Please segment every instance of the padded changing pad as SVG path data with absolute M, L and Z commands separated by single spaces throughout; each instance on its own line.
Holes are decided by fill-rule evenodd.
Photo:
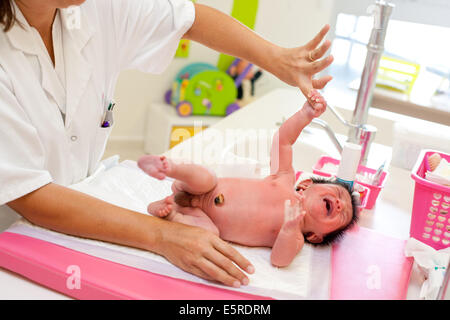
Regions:
M 341 300 L 365 299 L 376 300 L 401 300 L 406 298 L 413 263 L 413 259 L 405 256 L 406 240 L 390 237 L 366 228 L 356 226 L 350 230 L 340 242 L 333 245 L 332 256 L 332 278 L 330 292 L 330 299 Z
M 7 233 L 17 234 L 38 239 L 112 262 L 166 276 L 229 290 L 234 290 L 255 295 L 281 299 L 327 299 L 329 290 L 330 248 L 323 248 L 319 249 L 306 245 L 290 266 L 283 268 L 273 267 L 270 262 L 270 248 L 251 248 L 233 244 L 233 246 L 255 266 L 256 272 L 249 276 L 250 284 L 237 289 L 227 287 L 201 279 L 180 269 L 168 262 L 165 258 L 147 251 L 121 246 L 100 241 L 79 238 L 47 230 L 33 225 L 24 220 L 21 220 L 7 230 Z M 134 161 L 125 161 L 106 170 L 99 171 L 93 176 L 78 184 L 72 186 L 72 188 L 122 207 L 145 214 L 148 203 L 163 198 L 171 193 L 170 188 L 172 181 L 168 179 L 160 181 L 150 177 L 138 169 Z M 316 268 L 310 268 L 313 261 Z M 125 293 L 128 288 L 123 288 Z

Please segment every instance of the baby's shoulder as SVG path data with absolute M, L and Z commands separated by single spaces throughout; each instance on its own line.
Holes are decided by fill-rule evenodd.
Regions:
M 295 181 L 293 181 L 290 177 L 277 175 L 270 175 L 264 179 L 264 183 L 268 185 L 273 188 L 279 189 L 279 191 L 285 190 L 286 192 L 290 193 L 294 193 L 294 185 Z

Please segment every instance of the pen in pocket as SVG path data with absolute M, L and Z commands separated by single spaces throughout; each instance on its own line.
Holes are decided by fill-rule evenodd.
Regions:
M 113 125 L 113 110 L 115 105 L 115 101 L 111 101 L 108 106 L 107 110 L 106 110 L 104 119 L 102 123 L 101 127 L 105 128 L 110 127 Z

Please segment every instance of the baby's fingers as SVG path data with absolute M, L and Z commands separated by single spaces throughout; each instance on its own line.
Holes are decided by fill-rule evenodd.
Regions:
M 326 105 L 321 103 L 316 103 L 318 104 L 315 104 L 313 108 L 314 108 L 314 116 L 317 117 L 321 115 L 325 110 L 326 109 Z
M 306 215 L 306 211 L 305 210 L 301 210 L 299 214 L 298 221 L 299 219 L 299 225 L 300 229 L 302 229 L 304 225 L 304 219 Z
M 301 206 L 296 206 L 294 210 L 294 214 L 295 218 L 297 218 L 301 216 L 303 211 L 300 207 Z
M 309 98 L 312 102 L 311 105 L 314 110 L 314 115 L 317 116 L 321 115 L 325 110 L 327 104 L 324 98 L 317 90 L 313 90 Z

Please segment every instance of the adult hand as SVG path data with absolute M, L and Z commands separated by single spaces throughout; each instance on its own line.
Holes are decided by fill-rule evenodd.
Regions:
M 283 81 L 293 86 L 299 87 L 304 95 L 308 98 L 312 89 L 322 89 L 331 79 L 330 75 L 319 79 L 313 79 L 313 76 L 331 64 L 333 60 L 331 56 L 322 60 L 318 60 L 324 55 L 331 45 L 331 41 L 325 41 L 320 47 L 319 45 L 330 29 L 330 25 L 325 25 L 319 33 L 309 42 L 303 46 L 289 49 L 278 46 L 263 38 L 233 18 L 220 11 L 201 4 L 195 4 L 196 17 L 193 24 L 183 37 L 199 42 L 212 49 L 233 56 L 238 57 L 255 64 L 273 74 Z
M 219 282 L 229 286 L 238 287 L 242 284 L 247 285 L 250 281 L 240 269 L 244 270 L 249 273 L 254 273 L 254 268 L 250 262 L 246 259 L 230 245 L 212 233 L 201 228 L 186 225 L 174 222 L 167 222 L 164 229 L 161 232 L 161 236 L 158 253 L 165 257 L 168 261 L 186 271 L 205 279 Z
M 322 45 L 318 46 L 330 29 L 330 25 L 325 25 L 315 37 L 305 45 L 297 48 L 279 48 L 280 52 L 278 55 L 278 63 L 275 63 L 275 67 L 271 72 L 275 74 L 278 78 L 290 85 L 298 87 L 309 100 L 313 89 L 323 89 L 332 78 L 331 76 L 327 76 L 317 79 L 312 78 L 317 74 L 329 66 L 334 61 L 331 55 L 319 61 L 331 46 L 331 42 L 327 39 Z

